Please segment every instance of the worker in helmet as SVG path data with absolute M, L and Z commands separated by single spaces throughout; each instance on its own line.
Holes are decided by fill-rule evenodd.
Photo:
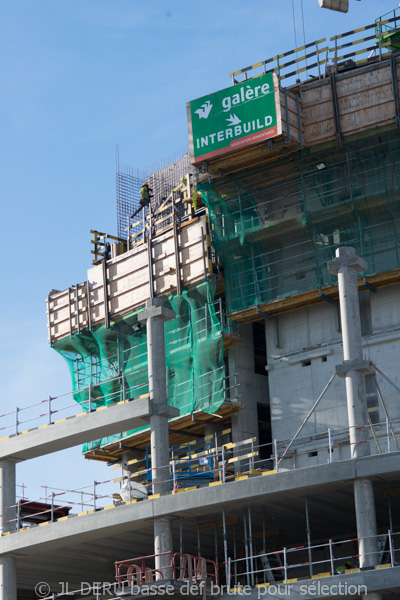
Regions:
M 149 205 L 151 198 L 152 191 L 149 187 L 149 184 L 146 182 L 144 182 L 140 190 L 140 200 L 139 205 L 143 208 Z
M 137 210 L 131 215 L 131 218 L 134 218 L 140 211 L 142 209 L 149 205 L 151 201 L 151 197 L 152 191 L 149 186 L 148 182 L 144 182 L 140 190 L 140 197 L 139 206 Z

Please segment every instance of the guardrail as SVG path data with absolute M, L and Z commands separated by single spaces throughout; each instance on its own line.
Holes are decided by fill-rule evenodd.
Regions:
M 360 555 L 358 545 L 361 540 L 374 549 L 363 554 L 370 566 L 362 568 L 372 568 L 383 563 L 391 567 L 398 566 L 400 559 L 400 534 L 389 530 L 383 535 L 372 536 L 361 538 L 353 538 L 342 540 L 336 540 L 330 539 L 322 544 L 287 547 L 271 552 L 254 555 L 250 554 L 242 558 L 229 558 L 226 567 L 226 576 L 231 588 L 240 585 L 257 585 L 286 582 L 292 580 L 310 578 L 314 576 L 332 576 L 342 574 L 353 569 L 359 569 Z M 319 555 L 318 559 L 313 560 L 313 553 Z
M 233 482 L 244 477 L 253 477 L 306 467 L 315 464 L 338 462 L 349 459 L 351 455 L 350 451 L 354 443 L 350 441 L 349 428 L 339 428 L 298 437 L 294 445 L 290 439 L 273 441 L 267 444 L 256 444 L 256 437 L 237 442 L 219 443 L 218 438 L 215 446 L 185 453 L 183 444 L 181 450 L 171 449 L 169 463 L 157 468 L 168 469 L 169 477 L 156 484 L 169 482 L 171 495 L 210 485 Z M 52 522 L 60 518 L 60 511 L 64 511 L 63 516 L 70 516 L 103 509 L 128 502 L 151 498 L 153 493 L 153 467 L 146 468 L 146 457 L 130 461 L 136 465 L 136 472 L 103 481 L 94 481 L 86 486 L 73 489 L 62 489 L 43 486 L 46 495 L 37 502 L 28 500 L 26 496 L 26 486 L 23 486 L 24 496 L 14 505 L 6 508 L 15 510 L 15 517 L 4 522 L 8 524 L 13 523 L 12 531 L 18 531 L 29 523 L 33 526 L 41 522 Z M 370 455 L 389 453 L 400 450 L 400 419 L 374 424 L 355 426 L 357 430 L 365 429 L 369 438 L 354 444 L 370 444 Z M 38 506 L 37 512 L 32 512 L 31 506 Z M 290 452 L 286 451 L 290 443 Z M 26 518 L 26 509 L 30 512 Z
M 28 431 L 29 424 L 34 424 L 33 429 L 43 425 L 51 425 L 57 423 L 56 415 L 62 421 L 66 417 L 71 417 L 81 413 L 83 408 L 84 412 L 93 412 L 99 407 L 139 396 L 142 392 L 145 383 L 127 386 L 123 375 L 118 375 L 101 382 L 82 387 L 76 390 L 55 396 L 51 396 L 36 403 L 23 407 L 17 407 L 11 411 L 0 415 L 0 435 L 16 435 Z M 97 389 L 106 384 L 117 383 L 121 379 L 121 390 L 105 394 L 98 394 Z M 65 404 L 65 399 L 71 397 L 72 401 L 77 394 L 87 396 L 87 400 Z M 145 370 L 134 371 L 136 374 Z
M 335 72 L 373 60 L 381 60 L 386 54 L 390 53 L 390 42 L 385 42 L 388 27 L 392 23 L 400 22 L 399 16 L 394 16 L 329 38 L 332 44 L 325 45 L 327 38 L 323 38 L 259 62 L 231 73 L 232 83 L 236 84 L 251 78 L 259 77 L 266 73 L 276 72 L 281 83 L 285 80 L 286 87 L 301 82 L 300 76 L 305 73 L 305 79 L 321 79 L 326 77 L 332 69 Z M 368 32 L 374 30 L 373 35 L 364 35 L 360 38 L 360 33 Z M 366 53 L 370 53 L 367 58 L 358 58 Z M 239 74 L 244 76 L 242 80 L 238 81 Z
M 140 366 L 146 361 L 147 350 L 139 354 L 136 349 L 130 347 L 107 357 L 107 364 L 103 365 L 102 372 L 110 375 L 107 379 L 81 386 L 75 390 L 54 396 L 50 396 L 30 405 L 16 408 L 6 413 L 0 414 L 0 437 L 20 434 L 21 432 L 44 425 L 51 425 L 64 418 L 75 416 L 83 411 L 91 412 L 102 406 L 137 397 L 147 392 L 147 368 L 135 368 L 134 363 Z M 239 327 L 237 323 L 228 319 L 224 305 L 221 298 L 193 311 L 193 325 L 196 330 L 196 339 L 206 339 L 212 329 L 219 323 L 222 333 L 234 336 L 239 336 Z M 229 377 L 224 377 L 224 368 L 212 371 L 216 378 L 220 377 L 224 388 L 224 398 L 238 398 L 238 385 L 237 380 L 229 384 Z M 182 327 L 178 326 L 174 329 L 169 329 L 168 335 L 175 334 L 187 330 L 187 338 L 180 336 L 179 344 L 189 342 L 190 329 L 186 324 Z M 180 383 L 176 395 L 176 399 L 186 393 L 188 381 Z M 211 371 L 201 375 L 200 388 L 207 386 Z M 128 385 L 127 378 L 135 378 L 141 382 Z M 102 387 L 115 389 L 109 393 L 101 393 Z M 93 379 L 100 378 L 100 368 L 97 373 L 92 373 Z M 77 377 L 79 382 L 79 366 L 76 362 Z M 216 317 L 210 315 L 211 304 Z M 79 383 L 84 383 L 88 380 L 82 377 Z

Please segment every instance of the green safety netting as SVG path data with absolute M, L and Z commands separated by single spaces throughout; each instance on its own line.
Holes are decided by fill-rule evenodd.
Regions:
M 398 132 L 392 131 L 318 152 L 303 151 L 274 163 L 241 171 L 235 175 L 214 180 L 198 186 L 209 210 L 212 227 L 213 244 L 223 264 L 227 313 L 231 314 L 244 309 L 336 283 L 336 278 L 329 273 L 326 266 L 339 245 L 352 245 L 368 263 L 367 276 L 400 268 L 400 204 L 399 200 L 400 160 L 400 138 Z
M 201 283 L 183 292 L 182 296 L 170 295 L 165 304 L 176 312 L 176 318 L 165 323 L 165 330 L 168 404 L 180 409 L 180 414 L 184 415 L 200 409 L 212 413 L 216 412 L 225 399 L 225 372 L 223 356 L 223 341 L 221 323 L 215 311 L 214 297 L 216 284 L 214 279 Z M 89 407 L 89 388 L 92 408 L 111 404 L 120 401 L 125 393 L 125 398 L 133 398 L 148 393 L 147 350 L 146 327 L 138 322 L 139 309 L 111 323 L 109 330 L 103 325 L 91 331 L 85 330 L 55 342 L 53 346 L 67 361 L 72 379 L 73 397 L 86 411 Z M 101 439 L 84 445 L 84 452 L 131 435 L 139 429 Z

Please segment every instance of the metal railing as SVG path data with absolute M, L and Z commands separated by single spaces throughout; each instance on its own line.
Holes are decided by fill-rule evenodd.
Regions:
M 57 422 L 56 416 L 63 420 L 66 417 L 75 416 L 82 412 L 94 412 L 98 407 L 140 396 L 144 383 L 130 386 L 126 385 L 124 376 L 118 375 L 101 382 L 82 387 L 76 390 L 55 396 L 50 396 L 36 403 L 23 407 L 17 407 L 11 411 L 0 415 L 0 434 L 5 436 L 18 435 L 30 429 L 30 425 L 34 424 L 32 429 L 45 425 L 51 425 Z M 121 379 L 121 390 L 105 394 L 100 394 L 96 391 L 106 384 L 117 382 Z M 64 404 L 66 398 L 71 397 L 72 401 L 79 394 L 87 396 L 86 400 Z
M 366 437 L 360 441 L 352 442 L 350 438 L 350 428 L 330 429 L 296 438 L 295 444 L 290 440 L 275 440 L 267 444 L 256 444 L 256 437 L 237 442 L 222 443 L 216 439 L 214 447 L 184 453 L 184 444 L 179 452 L 171 446 L 169 463 L 158 467 L 161 471 L 168 469 L 168 478 L 154 483 L 154 468 L 146 466 L 146 458 L 136 460 L 137 468 L 136 472 L 103 481 L 94 481 L 88 485 L 73 489 L 62 489 L 45 486 L 45 496 L 38 501 L 46 503 L 35 513 L 30 511 L 28 517 L 24 519 L 24 509 L 35 503 L 25 498 L 20 500 L 14 505 L 6 508 L 15 510 L 15 517 L 6 521 L 5 524 L 13 523 L 12 530 L 17 531 L 28 523 L 43 521 L 55 521 L 60 515 L 60 511 L 64 510 L 63 515 L 100 510 L 111 504 L 120 504 L 132 500 L 151 498 L 152 494 L 157 492 L 157 486 L 168 483 L 171 494 L 207 486 L 213 482 L 229 483 L 244 476 L 259 476 L 267 472 L 275 472 L 305 468 L 311 465 L 338 462 L 351 459 L 351 449 L 355 446 L 367 443 L 371 455 L 390 453 L 400 449 L 400 419 L 374 424 L 363 425 L 353 428 L 360 432 L 365 431 Z M 115 485 L 121 483 L 125 486 L 124 493 Z M 290 451 L 286 451 L 290 443 Z M 152 460 L 150 454 L 147 459 Z
M 301 73 L 305 72 L 308 77 L 312 76 L 319 79 L 323 76 L 328 56 L 329 47 L 325 46 L 326 38 L 322 38 L 297 48 L 264 60 L 254 65 L 252 65 L 231 73 L 232 83 L 235 84 L 240 82 L 236 79 L 239 74 L 245 75 L 243 81 L 248 80 L 248 75 L 251 71 L 251 78 L 259 77 L 267 73 L 276 72 L 280 81 L 286 79 L 290 81 Z M 297 68 L 300 63 L 304 64 L 299 68 Z
M 362 555 L 363 563 L 362 568 L 370 568 L 382 564 L 386 564 L 392 567 L 397 566 L 400 560 L 400 534 L 388 530 L 384 535 L 338 540 L 330 539 L 324 543 L 292 547 L 285 547 L 275 551 L 262 553 L 233 559 L 229 557 L 226 567 L 226 576 L 231 588 L 244 584 L 253 586 L 265 583 L 286 582 L 290 579 L 302 578 L 304 579 L 319 575 L 339 575 L 350 569 L 359 569 L 361 556 L 358 548 L 360 542 L 371 549 Z M 313 554 L 319 557 L 314 559 Z
M 100 378 L 101 373 L 109 375 L 105 380 L 87 384 L 88 378 L 79 373 L 86 367 L 77 360 L 75 370 L 79 387 L 75 390 L 54 396 L 50 396 L 40 401 L 24 407 L 17 407 L 11 411 L 0 415 L 0 436 L 17 435 L 24 431 L 44 425 L 51 425 L 59 419 L 76 415 L 83 411 L 91 412 L 102 406 L 134 398 L 146 392 L 148 387 L 147 367 L 139 368 L 147 361 L 147 351 L 145 342 L 140 347 L 131 347 L 117 352 L 113 355 L 108 355 L 101 365 L 93 363 L 91 375 L 95 380 Z M 191 328 L 195 331 L 196 339 L 205 339 L 213 330 L 217 333 L 220 326 L 222 333 L 239 336 L 239 328 L 237 323 L 228 319 L 222 299 L 221 298 L 192 311 L 192 319 L 184 327 L 167 328 L 167 340 L 169 345 L 190 343 Z M 216 380 L 221 379 L 225 398 L 238 398 L 237 381 L 229 383 L 229 378 L 223 379 L 223 368 L 213 370 Z M 177 397 L 184 395 L 189 381 L 180 382 Z M 102 386 L 116 388 L 108 393 L 102 393 Z M 209 379 L 212 372 L 202 373 L 203 382 Z M 128 384 L 126 380 L 135 378 L 137 383 Z M 186 327 L 188 331 L 186 339 L 182 333 Z M 169 339 L 172 335 L 180 338 L 176 341 Z M 207 384 L 200 383 L 200 389 Z M 72 402 L 67 402 L 68 397 Z
M 327 38 L 323 38 L 241 69 L 230 74 L 234 85 L 248 79 L 261 76 L 266 73 L 275 72 L 281 84 L 285 79 L 286 87 L 301 82 L 300 76 L 305 74 L 305 79 L 321 79 L 326 77 L 330 71 L 337 72 L 344 69 L 362 64 L 375 59 L 380 60 L 390 52 L 389 48 L 390 44 L 384 40 L 393 23 L 395 29 L 400 19 L 396 14 L 386 19 L 380 18 L 375 22 L 354 30 L 339 34 L 330 38 L 331 45 L 325 45 Z M 365 32 L 373 31 L 372 35 L 365 35 Z M 242 81 L 237 80 L 239 75 L 243 75 Z M 358 58 L 368 53 L 368 58 Z

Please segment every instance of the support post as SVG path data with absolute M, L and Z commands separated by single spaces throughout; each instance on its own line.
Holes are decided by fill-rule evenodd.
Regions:
M 367 456 L 370 452 L 367 423 L 368 418 L 365 383 L 365 373 L 371 372 L 369 363 L 363 359 L 361 325 L 357 279 L 357 272 L 367 270 L 367 264 L 365 260 L 357 256 L 354 247 L 341 247 L 336 249 L 335 259 L 328 263 L 328 270 L 338 276 L 338 281 L 342 330 L 344 362 L 336 367 L 336 373 L 340 376 L 345 377 L 346 387 L 348 418 L 350 431 L 351 458 Z M 354 494 L 357 531 L 359 542 L 360 568 L 377 565 L 378 553 L 376 518 L 373 485 L 370 479 L 357 479 L 354 483 Z M 375 600 L 379 600 L 381 595 L 377 594 Z M 370 599 L 370 595 L 364 597 Z
M 16 503 L 15 462 L 10 459 L 0 461 L 0 525 L 2 533 L 11 532 L 16 530 L 16 512 L 15 505 Z M 17 600 L 16 558 L 10 555 L 4 555 L 0 557 L 0 600 Z
M 16 561 L 16 557 L 9 555 L 5 555 L 0 557 L 0 600 L 17 600 L 17 584 Z
M 152 414 L 150 418 L 150 429 L 152 484 L 153 494 L 164 495 L 170 493 L 171 487 L 169 461 L 169 440 L 167 406 L 166 368 L 164 322 L 175 318 L 175 313 L 170 309 L 166 308 L 159 297 L 147 300 L 145 309 L 138 315 L 138 320 L 146 323 L 148 363 L 149 392 L 152 409 Z M 155 568 L 162 573 L 164 579 L 172 579 L 172 530 L 170 518 L 162 518 L 154 519 L 154 551 L 157 556 L 166 552 L 171 553 L 155 557 Z

